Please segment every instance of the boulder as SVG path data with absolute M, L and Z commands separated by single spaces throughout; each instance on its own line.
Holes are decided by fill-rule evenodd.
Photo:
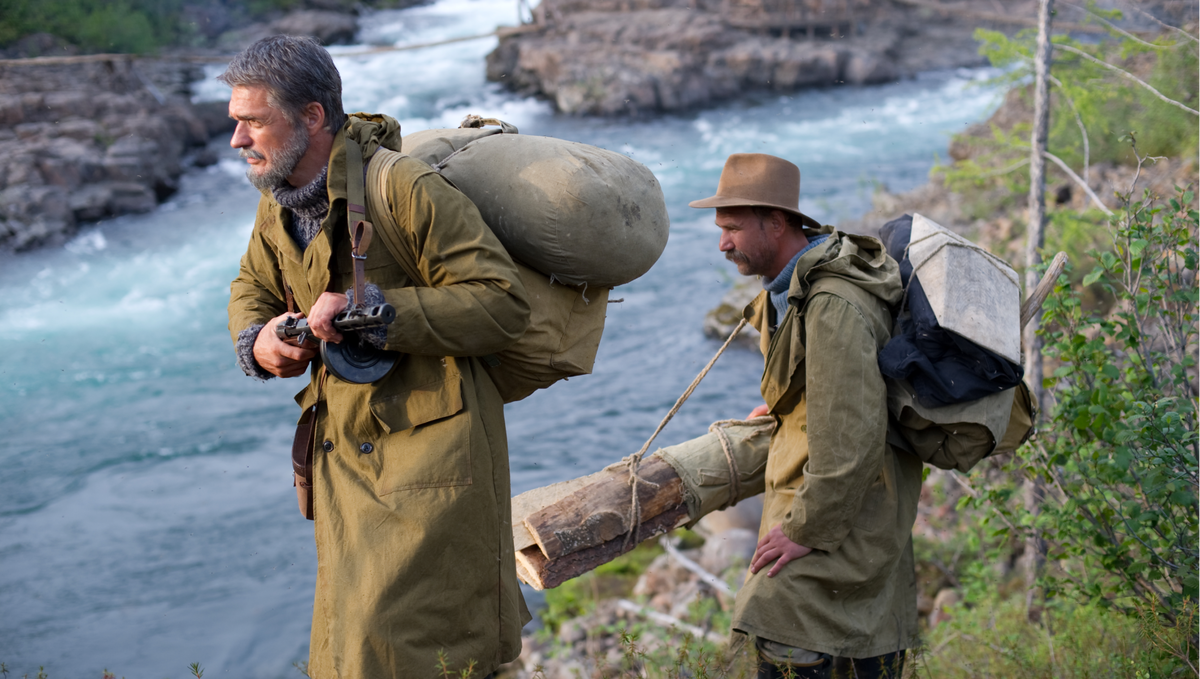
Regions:
M 758 540 L 757 531 L 747 528 L 733 528 L 711 536 L 706 539 L 698 563 L 710 573 L 721 574 L 733 567 L 744 568 L 748 566 L 754 554 Z
M 146 212 L 174 191 L 183 168 L 181 160 L 190 149 L 203 147 L 219 124 L 199 115 L 185 96 L 187 85 L 199 72 L 195 64 L 169 60 L 100 55 L 75 62 L 0 62 L 0 248 L 20 250 L 63 240 L 74 232 L 77 222 L 132 212 Z
M 324 44 L 347 44 L 353 41 L 358 29 L 358 22 L 355 16 L 339 12 L 318 10 L 306 10 L 291 13 L 271 24 L 271 29 L 276 33 L 290 35 L 305 35 L 314 37 Z

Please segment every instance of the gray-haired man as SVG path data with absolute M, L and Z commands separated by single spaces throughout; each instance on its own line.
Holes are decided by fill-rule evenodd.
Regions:
M 314 678 L 438 677 L 440 661 L 452 672 L 472 666 L 479 677 L 520 654 L 520 627 L 530 619 L 516 581 L 510 525 L 510 488 L 502 400 L 476 357 L 496 353 L 518 339 L 528 325 L 529 307 L 514 264 L 470 201 L 424 164 L 407 157 L 397 162 L 388 176 L 387 200 L 432 287 L 415 287 L 378 237 L 367 249 L 368 302 L 387 301 L 396 309 L 396 320 L 374 341 L 404 355 L 386 376 L 371 384 L 351 384 L 328 374 L 311 347 L 285 343 L 271 331 L 296 305 L 319 340 L 342 341 L 331 320 L 346 307 L 354 269 L 347 237 L 347 179 L 347 144 L 357 143 L 367 164 L 379 147 L 400 149 L 400 126 L 388 116 L 342 113 L 340 77 L 328 53 L 312 40 L 280 36 L 261 40 L 236 57 L 220 79 L 233 88 L 229 112 L 238 123 L 231 142 L 248 162 L 248 179 L 263 192 L 250 242 L 231 290 L 229 325 L 243 370 L 259 378 L 299 376 L 310 368 L 310 382 L 296 398 L 313 422 L 312 494 L 318 569 L 308 673 Z

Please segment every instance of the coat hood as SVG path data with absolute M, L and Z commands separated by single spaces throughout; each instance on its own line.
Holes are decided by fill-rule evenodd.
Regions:
M 887 306 L 894 307 L 899 303 L 903 295 L 899 266 L 895 260 L 888 256 L 882 243 L 876 238 L 861 235 L 840 233 L 831 226 L 825 226 L 817 233 L 830 235 L 828 239 L 803 256 L 797 264 L 789 289 L 789 301 L 801 304 L 814 282 L 822 278 L 831 277 L 841 278 L 882 300 Z
M 360 112 L 348 114 L 347 121 L 342 129 L 348 137 L 357 140 L 362 147 L 364 159 L 369 158 L 380 146 L 397 151 L 401 150 L 402 137 L 400 123 L 387 115 Z
M 362 148 L 364 161 L 368 161 L 380 146 L 397 151 L 401 149 L 402 140 L 400 124 L 393 118 L 379 114 L 356 112 L 348 115 L 346 122 L 335 136 L 330 153 L 327 184 L 331 206 L 339 199 L 344 201 L 346 197 L 346 166 L 345 141 L 347 137 L 358 141 Z

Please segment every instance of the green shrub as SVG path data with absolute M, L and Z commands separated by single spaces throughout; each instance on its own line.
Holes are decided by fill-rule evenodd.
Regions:
M 996 509 L 988 522 L 997 534 L 1040 532 L 1046 541 L 1048 566 L 1039 582 L 1049 600 L 1062 597 L 1143 620 L 1157 651 L 1197 667 L 1195 615 L 1200 547 L 1197 512 L 1198 453 L 1197 326 L 1200 291 L 1197 287 L 1197 233 L 1200 220 L 1192 190 L 1181 190 L 1167 201 L 1150 196 L 1127 202 L 1112 220 L 1110 248 L 1092 254 L 1098 266 L 1084 278 L 1083 285 L 1098 285 L 1116 302 L 1110 313 L 1099 315 L 1085 310 L 1078 287 L 1072 288 L 1066 275 L 1044 308 L 1045 356 L 1058 366 L 1045 381 L 1055 400 L 1049 424 L 1009 462 L 1009 481 L 992 483 L 980 497 L 980 506 Z M 1027 512 L 1014 491 L 1021 475 L 1040 477 L 1047 491 L 1038 514 Z
M 1141 679 L 1168 677 L 1177 666 L 1175 659 L 1155 650 L 1151 642 L 1140 633 L 1137 620 L 1094 605 L 1078 606 L 1060 602 L 1043 610 L 1038 624 L 1027 620 L 1024 596 L 1004 598 L 993 596 L 973 607 L 959 606 L 951 611 L 952 617 L 929 633 L 926 647 L 913 653 L 908 676 L 947 679 L 986 677 L 1023 677 L 1031 679 L 1081 679 L 1095 677 Z

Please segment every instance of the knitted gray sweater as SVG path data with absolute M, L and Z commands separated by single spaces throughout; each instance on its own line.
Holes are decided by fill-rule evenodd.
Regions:
M 301 187 L 294 187 L 284 182 L 272 190 L 273 196 L 280 205 L 289 211 L 292 218 L 287 232 L 304 251 L 320 231 L 322 221 L 329 211 L 329 201 L 327 189 L 327 178 L 328 166 L 325 166 L 313 181 Z M 259 333 L 264 326 L 257 324 L 246 328 L 239 333 L 236 345 L 237 363 L 246 374 L 260 380 L 270 379 L 273 375 L 262 368 L 254 358 L 253 348 Z M 380 328 L 374 331 L 359 333 L 360 338 L 381 349 L 386 341 L 386 328 Z M 385 301 L 381 290 L 373 284 L 368 283 L 364 290 L 365 303 L 369 305 L 381 304 Z M 353 290 L 347 290 L 350 305 L 354 303 Z

